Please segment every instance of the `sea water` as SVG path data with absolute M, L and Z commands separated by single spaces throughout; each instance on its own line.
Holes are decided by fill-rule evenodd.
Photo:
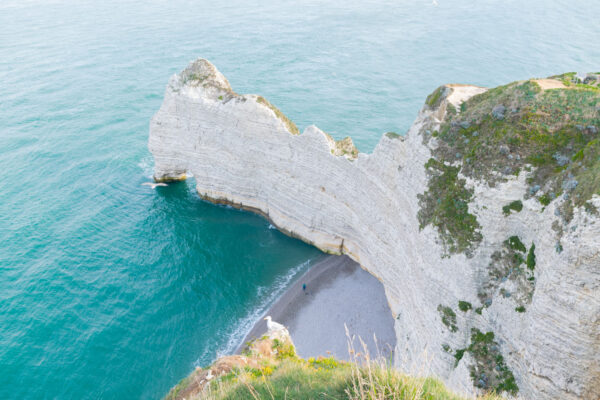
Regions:
M 238 93 L 261 93 L 303 128 L 314 123 L 337 138 L 351 136 L 361 151 L 371 152 L 384 131 L 406 132 L 428 94 L 442 83 L 455 82 L 494 86 L 515 80 L 570 71 L 597 71 L 600 66 L 598 2 L 489 0 L 357 1 L 116 1 L 3 0 L 0 4 L 0 399 L 158 399 L 197 365 L 207 365 L 219 355 L 232 351 L 258 316 L 300 274 L 321 256 L 318 251 L 269 227 L 268 222 L 258 216 L 202 202 L 193 191 L 193 180 L 154 189 L 141 185 L 152 177 L 152 159 L 146 147 L 149 120 L 159 107 L 168 78 L 198 56 L 211 60 L 224 74 Z

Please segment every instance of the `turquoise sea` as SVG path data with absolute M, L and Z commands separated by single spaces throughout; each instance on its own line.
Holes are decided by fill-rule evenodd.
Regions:
M 492 86 L 532 76 L 541 77 L 566 71 L 597 71 L 600 66 L 600 30 L 597 1 L 498 0 L 346 1 L 115 1 L 3 0 L 0 4 L 0 399 L 158 399 L 197 365 L 209 364 L 217 355 L 232 351 L 257 317 L 300 274 L 321 256 L 316 249 L 278 233 L 261 217 L 199 201 L 191 181 L 153 190 L 140 185 L 152 175 L 152 160 L 146 145 L 150 117 L 158 110 L 168 78 L 200 55 L 214 62 L 239 93 L 260 93 L 283 110 L 301 129 L 313 123 L 338 138 L 351 135 L 361 151 L 371 151 L 384 131 L 406 132 L 428 93 L 442 83 L 458 82 Z

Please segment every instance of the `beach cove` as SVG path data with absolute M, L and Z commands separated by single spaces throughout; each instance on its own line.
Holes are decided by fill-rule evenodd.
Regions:
M 356 337 L 355 346 L 360 345 L 359 340 L 365 341 L 370 355 L 390 359 L 396 344 L 392 315 L 381 283 L 347 256 L 339 256 L 329 255 L 318 261 L 303 275 L 264 313 L 287 327 L 294 342 L 298 355 L 304 358 L 324 356 L 332 356 L 344 360 L 349 359 L 348 344 L 350 338 L 346 336 L 346 326 L 351 337 Z M 261 318 L 246 336 L 238 351 L 243 350 L 247 342 L 259 338 L 267 331 L 266 322 Z
M 208 366 L 221 355 L 233 353 L 271 305 L 323 255 L 313 247 L 274 230 L 265 219 L 250 213 L 212 205 L 199 198 L 193 180 L 150 190 L 154 164 L 147 147 L 149 121 L 161 105 L 168 78 L 200 56 L 215 63 L 240 93 L 260 93 L 302 129 L 314 123 L 337 139 L 350 135 L 360 152 L 371 153 L 383 132 L 406 133 L 429 93 L 444 82 L 460 82 L 492 87 L 518 79 L 539 78 L 567 71 L 597 71 L 600 50 L 593 40 L 597 35 L 597 16 L 586 8 L 557 0 L 555 9 L 538 0 L 510 7 L 505 2 L 439 1 L 436 7 L 431 0 L 395 4 L 385 1 L 363 3 L 299 1 L 294 3 L 231 1 L 225 3 L 176 1 L 141 3 L 134 1 L 5 0 L 0 3 L 0 21 L 4 29 L 0 43 L 0 169 L 0 367 L 0 398 L 159 399 L 198 366 Z

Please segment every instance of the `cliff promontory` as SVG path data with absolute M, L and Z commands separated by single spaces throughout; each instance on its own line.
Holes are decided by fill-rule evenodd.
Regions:
M 327 399 L 371 400 L 387 399 L 402 400 L 431 399 L 466 400 L 466 398 L 451 392 L 437 379 L 410 376 L 393 369 L 384 359 L 371 359 L 365 344 L 348 336 L 347 343 L 352 360 L 340 361 L 332 356 L 303 359 L 297 354 L 291 336 L 287 330 L 269 329 L 264 335 L 246 344 L 242 354 L 222 357 L 206 368 L 198 368 L 169 391 L 164 400 L 227 400 L 286 399 L 304 400 Z M 495 395 L 485 395 L 475 400 L 498 400 L 502 397 Z
M 347 254 L 382 282 L 394 317 L 397 340 L 394 363 L 400 370 L 437 375 L 452 388 L 465 392 L 493 390 L 527 398 L 597 399 L 600 394 L 600 108 L 599 76 L 566 74 L 545 79 L 516 82 L 493 89 L 462 85 L 445 85 L 432 92 L 407 135 L 384 134 L 372 154 L 359 153 L 349 138 L 337 141 L 313 125 L 301 132 L 281 111 L 261 96 L 235 94 L 225 77 L 208 61 L 199 59 L 169 81 L 162 106 L 151 121 L 149 147 L 155 159 L 155 180 L 162 181 L 182 179 L 193 174 L 201 198 L 258 212 L 279 229 L 332 254 Z

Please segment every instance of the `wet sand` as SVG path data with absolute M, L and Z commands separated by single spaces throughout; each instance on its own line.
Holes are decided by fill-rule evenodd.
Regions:
M 340 359 L 349 359 L 346 334 L 344 324 L 346 324 L 351 335 L 362 338 L 368 346 L 371 357 L 378 354 L 388 358 L 396 343 L 393 325 L 394 321 L 385 296 L 383 286 L 380 282 L 347 256 L 326 256 L 313 266 L 288 289 L 272 306 L 265 315 L 271 315 L 273 320 L 283 324 L 288 328 L 299 355 L 303 358 L 332 355 Z M 266 322 L 261 318 L 247 335 L 243 343 L 263 335 L 266 331 Z M 377 346 L 374 340 L 374 334 L 377 338 Z M 305 283 L 307 290 L 302 290 Z M 242 344 L 237 352 L 242 351 Z

